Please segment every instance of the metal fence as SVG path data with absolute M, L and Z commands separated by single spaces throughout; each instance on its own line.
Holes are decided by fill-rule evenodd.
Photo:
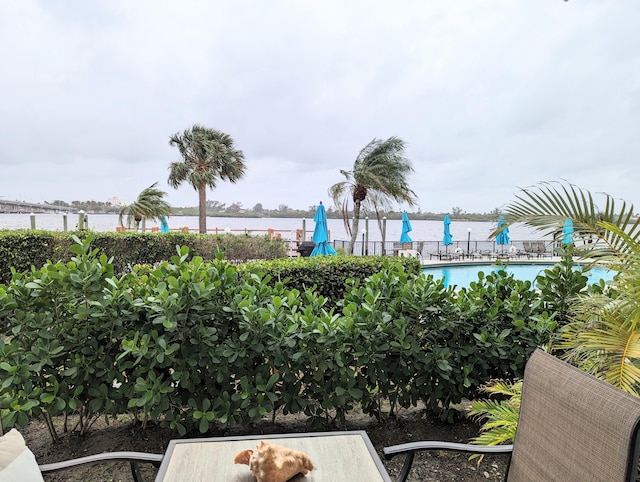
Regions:
M 388 241 L 371 241 L 367 242 L 355 241 L 353 254 L 358 256 L 377 255 L 395 256 L 402 250 L 416 250 L 423 259 L 449 254 L 459 253 L 468 256 L 472 254 L 508 253 L 514 251 L 518 253 L 529 253 L 543 255 L 554 255 L 558 246 L 558 242 L 551 240 L 512 240 L 509 245 L 499 245 L 493 240 L 481 241 L 474 240 L 454 241 L 452 245 L 444 246 L 441 241 L 415 241 L 402 245 L 398 242 Z M 349 240 L 334 240 L 332 244 L 336 249 L 341 248 L 346 249 L 349 244 Z

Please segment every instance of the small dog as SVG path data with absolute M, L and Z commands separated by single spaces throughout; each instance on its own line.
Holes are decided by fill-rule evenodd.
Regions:
M 257 482 L 285 482 L 300 472 L 304 476 L 310 471 L 314 469 L 312 462 L 305 453 L 278 445 L 272 444 L 262 440 L 257 447 L 257 451 L 249 450 L 245 450 L 237 454 L 234 459 L 234 464 L 243 464 L 248 465 L 251 471 L 257 479 Z

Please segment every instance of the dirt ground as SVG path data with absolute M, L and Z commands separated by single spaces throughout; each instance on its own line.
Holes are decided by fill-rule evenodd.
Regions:
M 37 420 L 20 430 L 39 463 L 47 463 L 109 451 L 128 450 L 163 453 L 170 439 L 178 438 L 175 432 L 155 427 L 148 427 L 144 430 L 125 419 L 116 421 L 110 420 L 108 426 L 102 418 L 92 428 L 91 432 L 83 438 L 72 432 L 64 433 L 60 442 L 53 444 L 44 423 Z M 397 475 L 402 464 L 402 456 L 387 462 L 382 456 L 382 447 L 405 442 L 421 440 L 439 440 L 467 442 L 478 433 L 478 425 L 462 416 L 453 424 L 440 422 L 419 408 L 401 411 L 396 418 L 378 422 L 370 417 L 355 413 L 349 416 L 345 430 L 365 430 L 370 438 L 392 479 Z M 507 461 L 503 455 L 486 458 L 478 468 L 476 461 L 468 461 L 468 455 L 437 451 L 417 455 L 410 476 L 409 481 L 468 482 L 503 480 Z M 132 481 L 128 463 L 94 464 L 45 475 L 45 481 Z M 206 434 L 188 434 L 186 438 L 243 434 L 302 432 L 312 431 L 301 417 L 281 417 L 274 423 L 265 421 L 249 429 L 234 429 L 210 431 Z M 157 470 L 150 465 L 144 464 L 145 481 L 154 480 Z M 324 427 L 317 431 L 335 431 L 336 427 Z

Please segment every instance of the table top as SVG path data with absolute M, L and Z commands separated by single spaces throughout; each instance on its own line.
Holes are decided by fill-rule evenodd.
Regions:
M 234 464 L 234 456 L 245 449 L 255 450 L 260 439 L 307 453 L 315 468 L 304 477 L 300 474 L 289 480 L 299 482 L 392 482 L 389 477 L 368 436 L 365 431 L 343 431 L 341 432 L 324 432 L 257 435 L 190 439 L 176 439 L 170 441 L 155 482 L 189 481 L 256 482 L 255 478 L 247 465 Z

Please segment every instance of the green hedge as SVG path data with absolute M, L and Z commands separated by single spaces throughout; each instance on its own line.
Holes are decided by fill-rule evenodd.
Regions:
M 351 277 L 335 309 L 329 307 L 327 298 L 314 289 L 291 289 L 261 268 L 243 269 L 221 260 L 206 262 L 183 247 L 169 260 L 153 266 L 139 266 L 119 278 L 108 258 L 86 240 L 70 246 L 74 256 L 69 262 L 48 263 L 41 269 L 15 274 L 9 286 L 0 285 L 0 324 L 4 337 L 0 342 L 0 409 L 5 426 L 25 425 L 31 417 L 79 414 L 83 431 L 101 414 L 133 414 L 144 424 L 151 421 L 184 433 L 195 428 L 204 433 L 214 425 L 248 425 L 278 413 L 303 413 L 313 420 L 340 420 L 357 405 L 372 416 L 385 417 L 382 400 L 391 400 L 391 411 L 423 401 L 444 418 L 451 418 L 450 404 L 475 396 L 477 389 L 492 378 L 521 376 L 525 360 L 535 347 L 548 341 L 556 328 L 555 315 L 545 311 L 546 301 L 528 282 L 517 281 L 503 271 L 480 278 L 467 289 L 456 292 L 431 277 L 416 274 L 411 266 L 394 259 L 381 260 L 381 271 L 362 281 Z M 329 262 L 324 260 L 299 260 L 300 265 Z M 55 427 L 49 423 L 52 437 L 56 437 Z
M 119 274 L 127 272 L 136 264 L 153 264 L 167 260 L 174 254 L 176 246 L 188 246 L 192 255 L 200 256 L 207 260 L 215 259 L 220 251 L 227 260 L 236 263 L 252 260 L 280 258 L 287 256 L 283 239 L 271 239 L 267 236 L 206 235 L 186 233 L 91 233 L 93 244 L 113 259 L 114 271 Z M 69 247 L 72 243 L 72 235 L 86 236 L 88 232 L 68 233 L 25 230 L 9 231 L 3 229 L 0 233 L 0 282 L 7 284 L 10 280 L 12 267 L 19 272 L 42 266 L 48 261 L 69 261 Z
M 350 256 L 320 256 L 311 258 L 300 257 L 254 262 L 243 265 L 242 269 L 252 272 L 261 271 L 270 276 L 273 282 L 282 282 L 284 287 L 288 289 L 296 289 L 300 291 L 311 290 L 329 300 L 330 306 L 343 299 L 345 291 L 347 280 L 363 280 L 382 270 L 389 265 L 389 257 L 375 256 L 358 257 Z M 414 258 L 403 257 L 392 260 L 403 264 L 407 272 L 418 275 L 422 268 L 420 261 Z

